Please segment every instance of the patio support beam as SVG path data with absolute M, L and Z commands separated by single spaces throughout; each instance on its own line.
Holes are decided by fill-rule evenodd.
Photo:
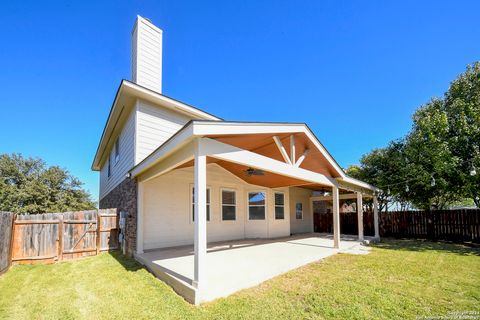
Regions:
M 333 210 L 333 232 L 334 248 L 339 249 L 340 247 L 340 224 L 339 203 L 339 190 L 337 185 L 334 185 L 332 189 Z
M 378 201 L 377 196 L 373 196 L 373 205 L 374 219 L 374 223 L 375 237 L 378 241 L 380 239 L 379 230 L 379 218 Z
M 290 135 L 290 158 L 291 164 L 295 164 L 296 160 L 295 159 L 296 154 L 295 145 L 295 137 L 292 133 L 292 135 Z
M 363 220 L 363 204 L 362 193 L 358 192 L 357 193 L 357 206 L 358 226 L 358 240 L 362 242 L 364 239 Z
M 194 193 L 195 201 L 194 210 L 195 214 L 194 229 L 194 275 L 193 284 L 199 291 L 206 286 L 206 258 L 207 252 L 206 207 L 206 156 L 202 139 L 196 139 L 194 143 Z
M 291 165 L 292 163 L 279 137 L 277 136 L 273 136 L 273 139 L 279 150 L 282 156 L 286 163 L 290 164 Z
M 136 233 L 137 237 L 136 242 L 136 253 L 139 254 L 143 253 L 143 240 L 144 242 L 143 235 L 144 230 L 143 225 L 143 217 L 144 213 L 143 204 L 144 184 L 143 182 L 139 182 L 137 188 L 137 229 Z
M 205 153 L 210 157 L 262 170 L 305 181 L 322 185 L 328 187 L 334 186 L 335 180 L 318 173 L 293 166 L 280 161 L 246 150 L 212 139 L 206 138 L 202 138 L 202 140 L 205 144 Z

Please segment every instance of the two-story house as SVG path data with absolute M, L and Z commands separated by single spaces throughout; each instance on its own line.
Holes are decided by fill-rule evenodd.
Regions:
M 347 176 L 305 123 L 273 123 L 228 121 L 162 94 L 162 31 L 147 19 L 138 16 L 132 32 L 132 79 L 121 81 L 104 128 L 93 163 L 92 169 L 100 172 L 100 208 L 117 208 L 126 213 L 125 239 L 126 253 L 137 256 L 154 249 L 193 245 L 193 274 L 190 284 L 194 302 L 204 301 L 200 293 L 207 283 L 207 244 L 229 240 L 280 238 L 314 231 L 312 200 L 319 200 L 318 191 L 331 201 L 334 225 L 333 248 L 340 246 L 339 199 L 349 197 L 361 201 L 362 197 L 375 197 L 376 187 Z M 359 238 L 363 240 L 363 232 L 359 222 Z M 376 235 L 378 238 L 378 217 L 376 209 Z

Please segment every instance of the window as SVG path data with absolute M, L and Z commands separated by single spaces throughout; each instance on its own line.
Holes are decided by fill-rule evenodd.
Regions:
M 284 219 L 284 210 L 285 212 L 284 205 L 285 207 L 284 195 L 283 193 L 276 192 L 275 195 L 275 219 L 281 220 Z
M 111 160 L 109 156 L 108 160 L 107 169 L 107 175 L 109 179 L 111 175 Z
M 114 149 L 115 155 L 115 163 L 117 163 L 119 161 L 120 157 L 119 141 L 118 137 L 117 140 L 116 140 Z
M 303 219 L 303 204 L 301 203 L 296 203 L 295 210 L 296 208 L 296 219 L 300 219 L 299 220 Z
M 248 195 L 248 204 L 249 216 L 249 220 L 265 220 L 265 192 L 249 192 Z
M 206 198 L 207 196 L 206 203 L 206 209 L 207 221 L 210 221 L 210 188 L 207 188 L 206 191 Z M 191 200 L 192 208 L 192 221 L 195 221 L 195 190 L 193 186 L 192 189 Z
M 231 221 L 236 220 L 236 195 L 235 191 L 229 190 L 222 190 L 221 193 L 222 216 L 222 221 Z

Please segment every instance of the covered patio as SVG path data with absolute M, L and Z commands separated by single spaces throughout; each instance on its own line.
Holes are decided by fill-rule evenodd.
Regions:
M 364 240 L 362 221 L 362 200 L 364 196 L 373 197 L 375 220 L 375 235 L 378 239 L 378 213 L 375 187 L 347 176 L 305 124 L 240 123 L 203 121 L 192 121 L 129 172 L 138 182 L 137 250 L 135 255 L 137 259 L 189 301 L 196 304 L 227 295 L 241 289 L 253 286 L 265 280 L 287 271 L 358 245 Z M 286 216 L 277 221 L 274 199 L 277 193 L 289 194 L 292 188 L 301 189 L 311 197 L 309 201 L 330 199 L 332 203 L 333 235 L 320 237 L 315 235 L 289 237 L 293 221 Z M 211 222 L 212 194 L 223 189 L 221 185 L 209 187 L 207 179 L 209 165 L 216 166 L 250 186 L 245 189 L 247 198 L 261 186 L 265 191 L 257 192 L 264 196 L 261 206 L 261 219 L 252 219 L 248 214 L 249 210 L 258 209 L 258 205 L 245 200 L 246 204 L 236 203 L 238 216 L 232 221 Z M 340 237 L 339 199 L 347 197 L 356 199 L 358 204 L 359 237 Z M 195 219 L 179 217 L 189 212 L 188 200 L 170 201 L 188 186 L 187 181 L 176 189 L 174 185 L 180 176 L 167 177 L 174 172 L 185 172 L 190 167 L 192 179 L 191 188 L 193 194 L 190 211 L 195 213 Z M 219 234 L 234 224 L 243 227 L 243 238 L 248 240 L 215 243 L 207 240 L 207 226 Z M 146 210 L 159 223 L 163 222 L 170 229 L 152 230 L 152 223 L 143 224 Z M 169 239 L 148 242 L 144 241 L 144 234 L 171 234 Z M 187 233 L 189 229 L 193 234 L 193 239 L 180 239 L 193 245 L 178 247 L 176 239 Z M 169 197 L 159 202 L 151 201 L 146 204 L 145 199 L 157 198 L 168 193 Z M 250 227 L 256 230 L 261 226 L 266 233 L 248 233 Z M 313 232 L 313 216 L 309 215 L 308 222 L 312 227 L 308 232 Z M 187 220 L 192 228 L 178 229 Z M 313 191 L 321 191 L 323 195 L 313 197 Z M 181 207 L 178 203 L 186 204 L 186 209 L 174 210 Z M 283 202 L 282 216 L 288 206 Z M 160 212 L 164 212 L 162 220 L 157 219 Z M 169 210 L 159 208 L 168 203 Z M 262 174 L 247 174 L 253 170 Z M 155 191 L 151 181 L 157 181 Z M 278 233 L 275 225 L 283 227 Z M 279 235 L 285 238 L 271 240 Z M 237 239 L 232 236 L 223 240 Z M 162 185 L 170 190 L 161 189 Z
M 220 242 L 209 244 L 207 250 L 208 267 L 205 276 L 208 284 L 201 296 L 197 295 L 197 289 L 194 285 L 194 246 L 188 246 L 151 250 L 137 255 L 137 259 L 159 278 L 171 286 L 188 301 L 195 304 L 211 301 L 218 298 L 225 297 L 237 291 L 255 286 L 269 279 L 299 267 L 325 258 L 340 252 L 346 252 L 356 254 L 363 254 L 368 253 L 368 248 L 361 245 L 356 236 L 342 236 L 340 242 L 341 249 L 333 248 L 333 235 L 313 233 L 275 239 L 258 239 Z

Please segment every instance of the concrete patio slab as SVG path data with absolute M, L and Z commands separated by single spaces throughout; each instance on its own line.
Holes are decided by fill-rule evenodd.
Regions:
M 333 239 L 331 235 L 314 233 L 275 239 L 260 239 L 232 241 L 208 244 L 207 253 L 207 283 L 201 293 L 192 284 L 194 269 L 194 261 L 193 246 L 189 246 L 152 250 L 135 256 L 138 261 L 143 264 L 159 278 L 171 286 L 189 302 L 196 304 L 227 296 L 239 290 L 256 286 L 264 281 L 304 265 L 333 255 L 339 252 L 364 254 L 368 252 L 354 236 L 341 236 L 340 250 L 333 248 Z

